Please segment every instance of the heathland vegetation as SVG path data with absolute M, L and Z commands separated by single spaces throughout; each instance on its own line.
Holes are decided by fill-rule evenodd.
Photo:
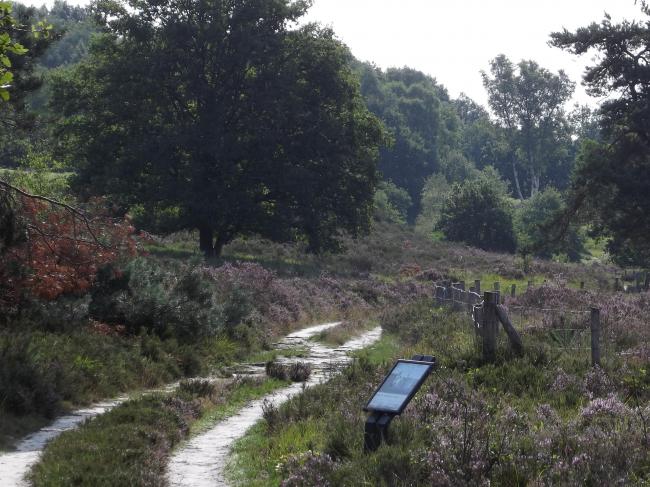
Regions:
M 274 360 L 276 339 L 303 325 L 343 319 L 344 323 L 313 338 L 337 346 L 379 322 L 385 335 L 331 382 L 304 391 L 284 406 L 265 408 L 264 419 L 237 445 L 230 467 L 231 480 L 246 485 L 546 485 L 565 484 L 613 485 L 649 482 L 648 279 L 636 286 L 639 294 L 623 294 L 614 279 L 650 267 L 649 226 L 650 153 L 648 61 L 650 22 L 601 23 L 551 35 L 551 44 L 576 54 L 599 53 L 583 81 L 593 93 L 611 97 L 595 111 L 583 105 L 567 109 L 576 81 L 527 59 L 516 63 L 497 52 L 482 74 L 490 106 L 484 107 L 463 95 L 455 99 L 432 77 L 408 67 L 384 70 L 355 59 L 330 28 L 300 22 L 311 2 L 283 0 L 99 1 L 84 9 L 57 0 L 51 8 L 0 3 L 0 450 L 10 450 L 19 439 L 62 413 L 98 400 L 196 377 L 221 377 L 221 381 L 181 381 L 176 390 L 137 397 L 51 443 L 29 477 L 35 485 L 161 485 L 171 449 L 207 423 L 219 421 L 247 402 L 310 372 L 296 365 L 294 374 L 271 361 L 267 380 L 230 380 L 229 364 Z M 437 355 L 440 366 L 377 453 L 362 456 L 363 404 L 393 360 L 420 352 Z M 434 300 L 434 282 L 476 280 L 518 291 L 505 302 L 522 334 L 525 350 L 518 356 L 500 342 L 495 363 L 484 362 L 468 312 L 439 307 Z M 583 349 L 584 313 L 594 306 L 601 310 L 603 360 L 594 368 Z

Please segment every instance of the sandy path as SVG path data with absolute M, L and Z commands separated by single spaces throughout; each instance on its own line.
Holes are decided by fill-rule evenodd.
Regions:
M 242 437 L 249 428 L 262 418 L 262 406 L 265 400 L 277 405 L 302 391 L 303 384 L 297 383 L 250 403 L 235 415 L 215 425 L 212 429 L 191 439 L 185 446 L 175 453 L 170 461 L 168 469 L 168 478 L 170 486 L 207 487 L 226 486 L 224 471 L 232 445 L 238 439 Z M 348 352 L 366 347 L 377 341 L 381 335 L 381 328 L 376 328 L 336 349 L 326 347 L 308 339 L 321 331 L 337 324 L 330 324 L 303 330 L 298 334 L 290 335 L 278 344 L 280 348 L 287 345 L 305 347 L 308 351 L 308 357 L 297 359 L 312 364 L 312 374 L 307 385 L 312 385 L 325 381 L 337 369 L 351 361 Z
M 38 460 L 47 443 L 62 433 L 77 427 L 82 422 L 102 414 L 119 405 L 130 398 L 127 394 L 117 398 L 101 402 L 58 418 L 51 424 L 31 434 L 17 443 L 15 451 L 0 454 L 0 487 L 26 487 L 30 485 L 23 479 L 29 470 Z M 289 335 L 279 342 L 280 347 L 291 347 L 324 330 L 338 325 L 338 322 L 320 325 L 301 330 Z M 144 391 L 146 393 L 173 391 L 179 384 L 174 383 L 159 389 Z

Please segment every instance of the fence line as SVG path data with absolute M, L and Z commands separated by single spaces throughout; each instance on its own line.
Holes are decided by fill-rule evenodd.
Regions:
M 463 281 L 456 282 L 446 281 L 434 284 L 436 305 L 449 305 L 454 309 L 459 311 L 465 309 L 469 312 L 473 327 L 481 343 L 484 360 L 494 362 L 499 322 L 503 326 L 512 348 L 518 353 L 523 353 L 524 344 L 516 327 L 517 320 L 512 320 L 510 313 L 519 311 L 519 328 L 522 332 L 527 329 L 544 329 L 550 333 L 553 340 L 558 344 L 557 348 L 564 350 L 591 350 L 592 365 L 599 365 L 601 360 L 601 329 L 600 310 L 594 307 L 589 310 L 571 310 L 560 308 L 539 308 L 520 306 L 504 306 L 499 283 L 494 284 L 494 291 L 480 294 L 481 284 L 477 279 L 468 291 Z M 536 314 L 541 317 L 539 324 L 534 321 L 532 327 L 529 322 L 530 316 L 525 324 L 524 315 Z M 580 326 L 570 318 L 571 317 L 589 316 L 589 321 Z M 516 296 L 516 288 L 513 284 L 511 288 L 511 296 Z M 580 346 L 580 342 L 589 341 L 588 345 Z M 566 315 L 571 316 L 566 321 Z M 571 326 L 565 326 L 568 321 Z M 586 335 L 589 331 L 588 340 Z

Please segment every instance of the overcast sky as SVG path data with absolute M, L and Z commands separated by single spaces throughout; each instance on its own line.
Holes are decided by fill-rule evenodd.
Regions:
M 430 74 L 446 87 L 454 98 L 462 92 L 485 105 L 486 97 L 479 71 L 489 69 L 489 60 L 502 53 L 517 63 L 520 59 L 533 59 L 542 66 L 555 71 L 563 68 L 573 81 L 579 82 L 589 56 L 580 58 L 548 46 L 549 34 L 565 27 L 570 30 L 603 19 L 605 11 L 615 20 L 645 18 L 633 0 L 389 0 L 316 0 L 308 18 L 333 26 L 340 39 L 350 47 L 354 55 L 361 60 L 370 61 L 383 68 L 409 66 Z M 578 84 L 574 98 L 581 103 L 595 103 Z
M 489 69 L 489 60 L 502 53 L 517 63 L 520 59 L 533 59 L 542 66 L 555 71 L 563 68 L 573 81 L 579 82 L 585 65 L 589 62 L 588 56 L 581 59 L 547 45 L 550 33 L 566 27 L 571 30 L 595 21 L 600 22 L 607 11 L 614 20 L 644 18 L 634 0 L 315 0 L 307 19 L 330 25 L 341 40 L 349 46 L 356 57 L 364 61 L 370 61 L 383 68 L 409 66 L 422 71 L 434 77 L 447 88 L 454 98 L 463 92 L 480 103 L 486 104 L 486 96 L 481 82 L 480 71 Z M 589 98 L 578 83 L 574 99 L 582 103 L 596 104 L 595 100 Z M 25 3 L 41 5 L 44 1 L 30 0 Z M 74 0 L 70 3 L 84 4 L 88 2 Z

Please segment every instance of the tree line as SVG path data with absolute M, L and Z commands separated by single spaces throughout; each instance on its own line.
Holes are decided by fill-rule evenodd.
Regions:
M 608 250 L 621 263 L 647 265 L 647 165 L 648 75 L 646 63 L 650 25 L 647 21 L 613 24 L 609 18 L 576 31 L 551 34 L 551 44 L 579 55 L 599 51 L 601 60 L 587 71 L 584 82 L 593 94 L 612 96 L 597 111 L 581 105 L 566 110 L 575 86 L 563 71 L 553 73 L 531 60 L 514 61 L 498 54 L 481 74 L 488 96 L 489 110 L 463 95 L 454 100 L 434 78 L 411 68 L 382 69 L 357 61 L 329 28 L 299 22 L 311 4 L 307 1 L 199 0 L 190 3 L 168 0 L 161 2 L 96 2 L 88 10 L 57 1 L 50 10 L 15 6 L 12 16 L 19 25 L 51 24 L 52 35 L 37 37 L 4 23 L 3 32 L 27 51 L 6 53 L 14 80 L 2 109 L 0 153 L 5 167 L 34 166 L 39 161 L 74 172 L 72 184 L 76 197 L 109 196 L 115 212 L 130 216 L 140 227 L 162 233 L 185 229 L 198 230 L 201 250 L 210 257 L 236 236 L 256 233 L 275 240 L 303 241 L 313 251 L 337 249 L 342 231 L 356 236 L 368 230 L 373 213 L 414 225 L 425 232 L 489 249 L 579 259 L 586 234 L 608 238 Z

